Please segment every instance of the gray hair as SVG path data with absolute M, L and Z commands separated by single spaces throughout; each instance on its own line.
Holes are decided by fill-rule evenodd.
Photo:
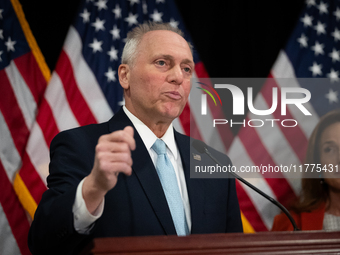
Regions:
M 126 43 L 123 50 L 122 57 L 122 64 L 127 64 L 133 66 L 135 59 L 137 55 L 137 49 L 142 39 L 142 38 L 147 32 L 159 30 L 165 30 L 174 32 L 178 34 L 184 38 L 184 34 L 179 28 L 171 26 L 170 23 L 163 23 L 149 22 L 145 22 L 147 23 L 140 24 L 127 33 L 127 36 Z M 188 42 L 189 47 L 192 53 L 193 49 L 193 46 Z

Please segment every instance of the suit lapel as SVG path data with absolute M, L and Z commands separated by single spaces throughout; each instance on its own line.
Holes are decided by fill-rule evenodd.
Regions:
M 164 230 L 167 235 L 176 235 L 176 232 L 164 193 L 158 175 L 148 152 L 143 142 L 135 128 L 134 136 L 136 143 L 136 147 L 135 151 L 132 151 L 133 167 L 133 174 L 135 174 L 151 205 L 158 219 Z M 127 125 L 133 126 L 132 122 L 131 122 L 122 109 L 110 120 L 110 131 L 119 130 L 124 129 Z
M 185 175 L 186 182 L 189 200 L 191 212 L 191 219 L 192 223 L 191 232 L 192 234 L 196 233 L 200 233 L 204 232 L 203 216 L 204 200 L 205 195 L 204 190 L 202 186 L 202 180 L 198 179 L 194 179 L 190 178 L 190 163 L 193 158 L 190 147 L 191 141 L 189 137 L 182 135 L 175 131 L 175 137 L 178 148 L 180 153 L 184 171 Z

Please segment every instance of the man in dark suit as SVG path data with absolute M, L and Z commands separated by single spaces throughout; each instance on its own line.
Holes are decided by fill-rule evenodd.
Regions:
M 118 70 L 120 84 L 124 88 L 125 106 L 108 122 L 79 128 L 63 132 L 57 135 L 51 144 L 51 153 L 50 174 L 47 179 L 49 188 L 44 194 L 36 212 L 29 234 L 29 247 L 33 254 L 77 254 L 94 237 L 118 236 L 167 235 L 205 233 L 242 232 L 242 226 L 234 179 L 190 179 L 190 151 L 199 154 L 194 148 L 190 148 L 190 138 L 180 134 L 173 129 L 172 122 L 182 111 L 187 101 L 191 87 L 190 82 L 194 66 L 190 45 L 182 36 L 180 31 L 166 24 L 157 24 L 151 23 L 139 26 L 129 33 L 122 57 L 122 64 Z M 169 186 L 175 187 L 179 196 L 184 232 L 178 229 L 178 217 L 174 211 L 169 193 L 159 172 L 159 155 L 153 144 L 160 140 L 165 143 L 166 157 L 175 176 L 175 183 Z M 225 165 L 231 165 L 229 157 L 213 150 L 216 157 Z M 200 165 L 215 165 L 211 160 L 202 155 Z

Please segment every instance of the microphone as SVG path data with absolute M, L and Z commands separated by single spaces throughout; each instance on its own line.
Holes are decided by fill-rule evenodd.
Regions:
M 293 225 L 294 231 L 296 231 L 300 230 L 297 226 L 295 221 L 287 209 L 279 202 L 262 191 L 241 177 L 235 173 L 233 172 L 228 172 L 231 174 L 237 179 L 264 197 L 272 203 L 281 209 L 289 219 L 292 225 Z M 210 152 L 207 148 L 204 142 L 203 142 L 199 140 L 194 140 L 192 144 L 192 145 L 198 152 L 207 154 L 214 162 L 221 166 L 223 165 L 210 153 Z

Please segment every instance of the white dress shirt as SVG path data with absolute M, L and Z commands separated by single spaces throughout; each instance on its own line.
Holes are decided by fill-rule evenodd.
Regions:
M 175 140 L 173 126 L 171 124 L 165 133 L 161 138 L 167 146 L 167 154 L 174 168 L 176 175 L 184 207 L 188 227 L 190 233 L 191 227 L 191 216 L 190 207 L 183 167 L 180 155 Z M 104 199 L 93 215 L 88 211 L 84 200 L 82 196 L 82 187 L 85 177 L 79 184 L 77 189 L 75 201 L 73 206 L 74 220 L 74 227 L 78 233 L 86 234 L 89 233 L 93 223 L 102 215 L 104 206 Z M 123 105 L 123 109 L 125 113 L 131 121 L 136 129 L 149 153 L 154 165 L 156 165 L 157 155 L 155 151 L 151 147 L 158 138 L 144 123 L 135 116 Z

